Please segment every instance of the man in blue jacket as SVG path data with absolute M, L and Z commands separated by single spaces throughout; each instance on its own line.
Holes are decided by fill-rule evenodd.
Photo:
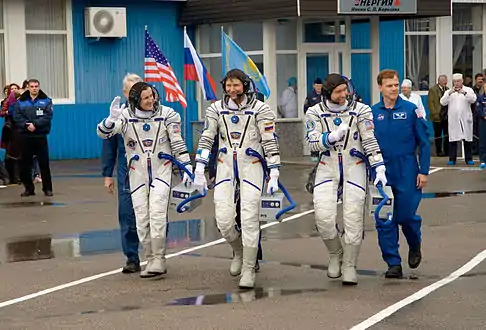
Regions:
M 422 188 L 426 187 L 430 164 L 430 144 L 427 132 L 427 125 L 423 115 L 414 104 L 399 97 L 399 80 L 398 73 L 393 70 L 384 70 L 377 76 L 377 82 L 383 99 L 372 107 L 375 135 L 380 146 L 387 171 L 388 184 L 392 189 L 395 200 L 392 222 L 388 225 L 383 222 L 376 223 L 379 245 L 382 252 L 382 256 L 389 268 L 385 274 L 385 278 L 402 278 L 402 272 L 401 259 L 398 250 L 399 246 L 398 242 L 399 236 L 398 225 L 400 225 L 409 247 L 408 262 L 410 268 L 414 269 L 418 267 L 421 261 L 421 217 L 416 212 L 421 200 Z M 416 154 L 417 148 L 419 157 L 418 163 Z
M 102 174 L 105 179 L 105 187 L 109 193 L 114 193 L 114 187 L 113 173 L 116 162 L 117 164 L 118 198 L 118 213 L 121 236 L 122 250 L 127 259 L 126 264 L 122 269 L 122 273 L 129 274 L 141 271 L 138 251 L 139 243 L 136 226 L 136 221 L 133 209 L 127 171 L 127 164 L 125 148 L 123 139 L 121 135 L 116 135 L 103 141 L 102 150 Z M 123 93 L 128 100 L 128 93 L 134 84 L 142 80 L 138 75 L 132 74 L 127 74 L 123 81 Z
M 51 99 L 39 88 L 40 82 L 36 79 L 30 79 L 28 82 L 28 90 L 24 92 L 13 106 L 13 122 L 21 137 L 22 149 L 21 164 L 21 180 L 26 190 L 20 196 L 25 197 L 35 195 L 35 189 L 32 178 L 33 157 L 37 156 L 42 179 L 42 186 L 45 196 L 49 197 L 53 196 L 51 175 L 49 163 L 49 157 L 47 136 L 50 132 L 53 114 L 52 103 Z

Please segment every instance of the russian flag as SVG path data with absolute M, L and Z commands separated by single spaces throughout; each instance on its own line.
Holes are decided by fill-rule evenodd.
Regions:
M 216 93 L 216 86 L 214 81 L 205 67 L 203 63 L 199 57 L 188 36 L 186 30 L 184 30 L 184 79 L 191 81 L 199 81 L 203 95 L 205 100 L 217 100 Z

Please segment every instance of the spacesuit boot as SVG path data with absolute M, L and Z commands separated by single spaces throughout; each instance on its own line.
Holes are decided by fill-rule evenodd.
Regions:
M 243 262 L 241 274 L 242 274 L 239 284 L 239 289 L 253 289 L 255 281 L 255 269 L 254 269 L 257 257 L 258 248 L 248 247 L 243 247 Z
M 344 249 L 342 269 L 343 279 L 343 285 L 354 285 L 358 284 L 356 267 L 361 245 L 356 245 L 344 244 Z
M 153 257 L 151 241 L 149 240 L 143 240 L 145 241 L 141 241 L 141 243 L 147 262 L 147 264 L 144 270 L 140 273 L 140 277 L 143 278 L 148 278 L 156 276 L 148 272 L 153 262 Z
M 328 250 L 329 258 L 327 274 L 328 278 L 339 278 L 341 275 L 341 268 L 343 257 L 343 250 L 340 238 L 337 235 L 335 238 L 328 240 L 323 240 Z
M 166 249 L 166 237 L 160 238 L 152 238 L 151 241 L 152 241 L 153 259 L 152 264 L 148 265 L 146 270 L 151 274 L 159 275 L 166 274 L 167 271 L 166 266 L 166 259 L 165 255 Z
M 229 243 L 231 246 L 233 250 L 234 255 L 231 263 L 230 270 L 230 274 L 233 276 L 237 276 L 241 274 L 243 259 L 243 250 L 242 239 L 240 235 L 237 239 Z

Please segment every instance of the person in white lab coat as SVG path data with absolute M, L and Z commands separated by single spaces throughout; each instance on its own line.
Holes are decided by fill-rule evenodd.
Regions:
M 423 116 L 424 119 L 426 119 L 426 112 L 420 95 L 416 93 L 412 93 L 412 81 L 408 79 L 404 79 L 401 85 L 401 89 L 402 93 L 400 95 L 401 98 L 407 101 L 414 103 L 417 107 L 420 112 Z
M 294 76 L 288 79 L 288 87 L 283 91 L 280 102 L 282 110 L 282 118 L 298 118 L 297 91 L 297 80 Z
M 463 85 L 463 78 L 462 74 L 453 74 L 453 88 L 445 92 L 439 102 L 444 106 L 448 105 L 448 118 L 449 140 L 450 145 L 449 152 L 449 160 L 448 165 L 453 165 L 456 163 L 457 155 L 457 142 L 464 140 L 464 146 L 465 160 L 467 165 L 474 165 L 472 158 L 473 124 L 473 116 L 470 105 L 476 102 L 477 97 L 472 88 Z

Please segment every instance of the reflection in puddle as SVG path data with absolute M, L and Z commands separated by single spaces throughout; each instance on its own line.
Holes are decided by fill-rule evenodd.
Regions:
M 54 202 L 36 201 L 29 201 L 27 202 L 18 202 L 4 203 L 0 203 L 1 208 L 18 208 L 25 207 L 54 206 L 64 206 L 68 204 L 58 202 Z
M 185 305 L 212 305 L 232 303 L 246 303 L 254 301 L 258 299 L 294 295 L 308 293 L 326 292 L 326 289 L 290 289 L 268 288 L 256 288 L 253 290 L 238 291 L 219 294 L 202 295 L 177 299 L 169 303 L 170 306 Z

